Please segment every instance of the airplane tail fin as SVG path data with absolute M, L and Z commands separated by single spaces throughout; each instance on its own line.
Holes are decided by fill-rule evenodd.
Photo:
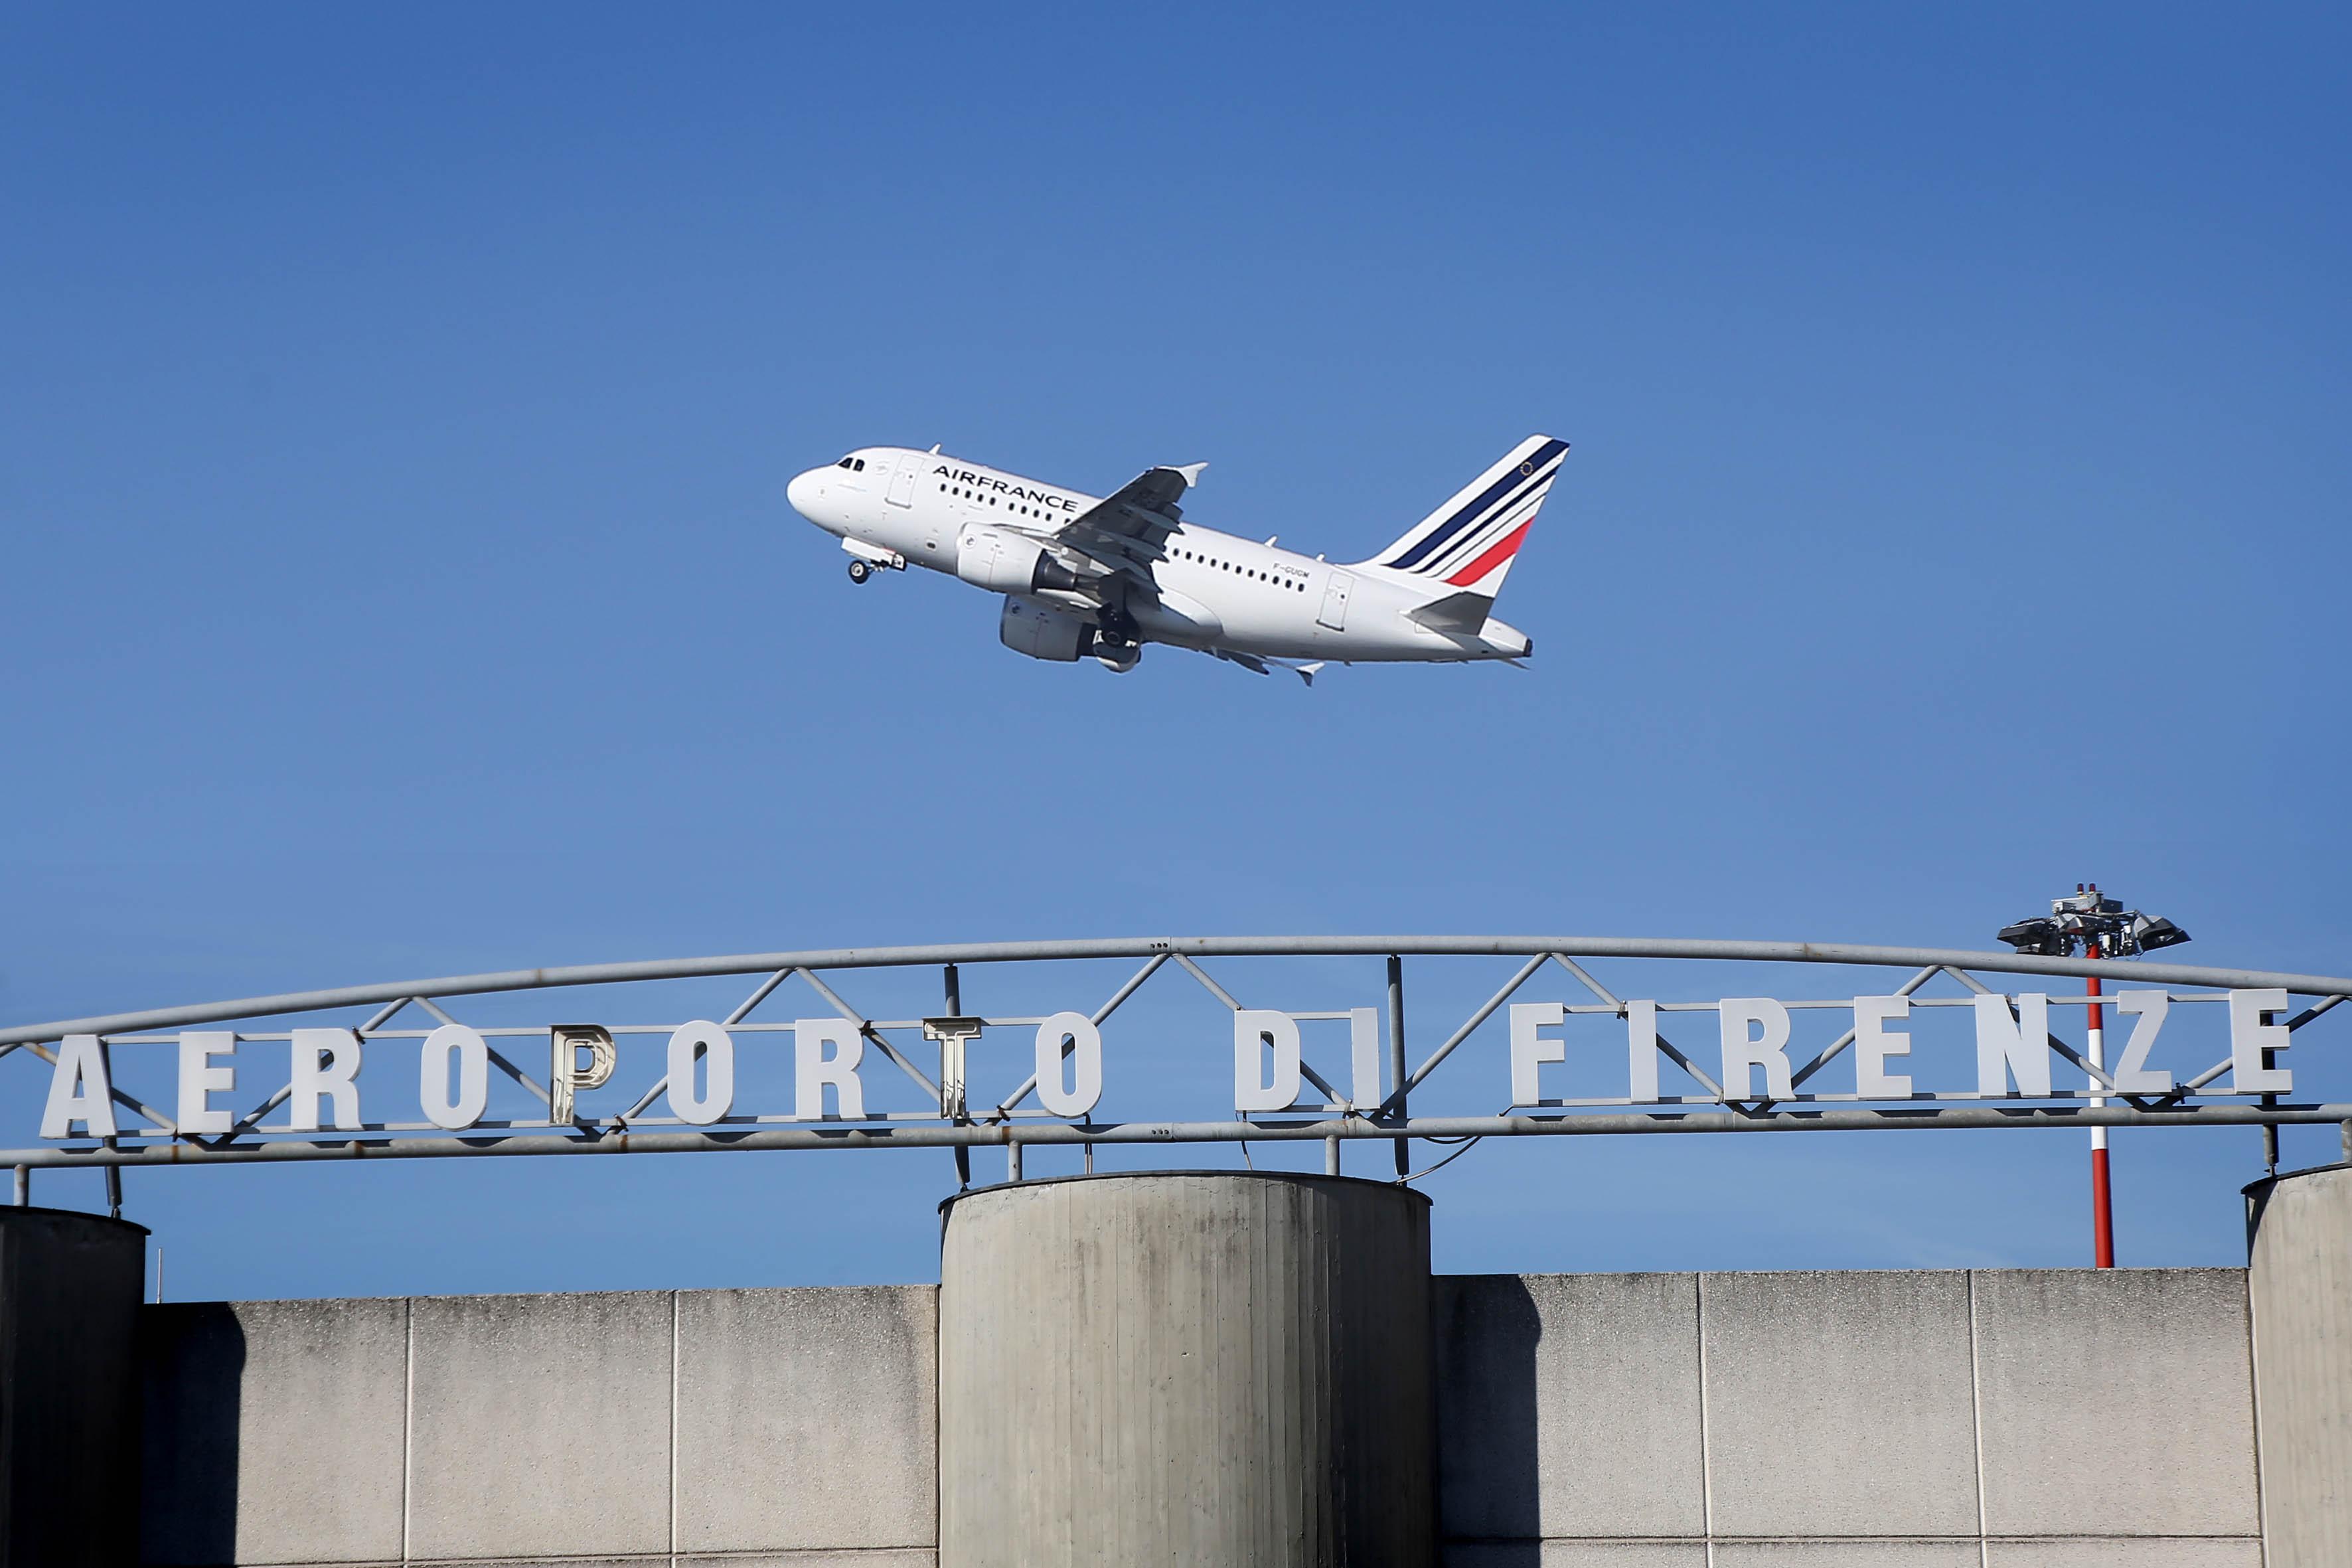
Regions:
M 1384 551 L 1364 563 L 1421 579 L 1446 599 L 1480 598 L 1492 604 L 1569 448 L 1569 443 L 1541 435 L 1531 435 Z

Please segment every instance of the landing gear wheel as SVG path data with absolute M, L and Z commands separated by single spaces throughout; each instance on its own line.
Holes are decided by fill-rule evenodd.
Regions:
M 847 572 L 853 583 L 863 584 L 871 577 L 873 570 L 869 563 L 862 560 L 854 559 L 848 563 Z

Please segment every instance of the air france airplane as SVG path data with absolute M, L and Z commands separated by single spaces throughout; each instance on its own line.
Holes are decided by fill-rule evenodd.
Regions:
M 1147 641 L 1195 649 L 1263 673 L 1279 665 L 1309 682 L 1326 662 L 1517 661 L 1532 650 L 1528 637 L 1490 615 L 1494 602 L 1568 449 L 1568 443 L 1540 435 L 1529 437 L 1381 552 L 1361 563 L 1335 563 L 1185 522 L 1180 502 L 1207 465 L 1154 468 L 1104 500 L 929 451 L 884 447 L 861 448 L 790 481 L 789 504 L 814 525 L 841 538 L 854 582 L 917 563 L 1004 596 L 999 636 L 1009 647 L 1037 659 L 1071 662 L 1088 656 L 1116 672 L 1133 669 Z

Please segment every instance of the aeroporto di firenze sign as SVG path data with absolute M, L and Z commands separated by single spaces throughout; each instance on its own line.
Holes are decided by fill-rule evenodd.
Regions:
M 1064 1010 L 1038 1019 L 928 1018 L 920 1026 L 939 1048 L 940 1077 L 934 1084 L 865 1021 L 836 1016 L 761 1025 L 556 1026 L 486 1030 L 450 1021 L 425 1032 L 310 1026 L 267 1036 L 199 1027 L 136 1042 L 148 1048 L 176 1047 L 177 1093 L 169 1125 L 140 1126 L 112 1075 L 113 1041 L 93 1033 L 58 1038 L 41 1117 L 40 1137 L 52 1140 L 467 1130 L 484 1126 L 593 1126 L 578 1098 L 609 1085 L 616 1068 L 615 1034 L 667 1034 L 666 1071 L 625 1115 L 632 1125 L 868 1121 L 869 1042 L 938 1098 L 940 1121 L 988 1120 L 1024 1114 L 1086 1121 L 1106 1092 L 1106 1059 L 1099 1016 Z M 1506 1060 L 1493 1065 L 1495 1095 L 1525 1110 L 1587 1106 L 1679 1108 L 1700 1104 L 2123 1099 L 2293 1095 L 2287 990 L 2258 987 L 2189 994 L 2147 987 L 2096 997 L 2032 993 L 1929 998 L 1893 993 L 1825 1004 L 1741 995 L 1706 1003 L 1612 999 L 1600 1004 L 1513 1002 L 1505 1016 Z M 1399 1089 L 1379 1008 L 1313 1013 L 1234 1007 L 1232 1108 L 1243 1117 L 1303 1110 L 1375 1114 Z M 2204 1003 L 2226 1015 L 2228 1084 L 2219 1088 L 2221 1064 L 2186 1081 L 2178 1077 L 2176 1003 Z M 736 1094 L 738 1052 L 788 1039 L 793 1085 L 789 1105 L 743 1106 Z M 2052 1011 L 2095 1003 L 2118 1014 L 2107 1066 L 2095 1067 L 2051 1033 Z M 1005 1044 L 1034 1078 L 993 1108 L 969 1096 L 964 1066 L 969 1051 Z M 1800 1065 L 1791 1058 L 1792 1007 L 1850 1011 L 1851 1029 L 1821 1058 Z M 1967 1008 L 1974 1054 L 1914 1052 L 1917 1010 Z M 544 1121 L 487 1122 L 493 1066 L 547 1100 Z M 377 1038 L 421 1037 L 415 1071 L 366 1072 Z M 1345 1024 L 1346 1040 L 1324 1074 L 1307 1058 L 1306 1026 Z M 285 1086 L 263 1109 L 283 1117 L 266 1123 L 236 1109 L 243 1077 Z M 1623 1092 L 1571 1098 L 1560 1083 L 1571 1065 L 1582 1079 L 1604 1071 Z M 530 1045 L 545 1053 L 546 1079 L 535 1080 L 500 1053 Z M 1689 1078 L 1696 1093 L 1662 1093 L 1661 1064 Z M 1844 1057 L 1834 1089 L 1818 1070 L 1832 1055 Z M 1957 1081 L 1927 1087 L 1930 1057 Z M 1668 1037 L 1696 1022 L 1698 1045 Z M 1336 1046 L 1336 1030 L 1317 1030 L 1318 1047 Z M 1034 1090 L 1040 1111 L 1014 1110 Z

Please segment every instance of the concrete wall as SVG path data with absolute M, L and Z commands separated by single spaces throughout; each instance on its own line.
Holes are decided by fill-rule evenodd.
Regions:
M 1428 1198 L 1393 1183 L 1278 1173 L 1191 1172 L 1007 1184 L 959 1197 L 947 1208 L 941 1297 L 940 1562 L 943 1568 L 1076 1568 L 1157 1562 L 1202 1568 L 1427 1568 L 1434 1552 Z
M 143 1562 L 157 1565 L 563 1562 L 890 1568 L 931 1563 L 935 1545 L 936 1293 L 930 1287 L 195 1304 L 144 1308 Z
M 69 1563 L 119 1563 L 134 1544 L 120 1500 L 137 1457 L 136 1396 L 132 1367 L 146 1230 L 134 1225 L 72 1211 L 0 1206 L 0 1568 L 42 1568 Z
M 2341 1568 L 2352 1560 L 2352 1163 L 2282 1175 L 2247 1187 L 2254 1354 L 2258 1375 L 2260 1436 L 2270 1568 Z
M 2260 1568 L 2245 1273 L 2200 1270 L 1439 1277 L 1434 1290 L 1440 1526 L 1453 1568 Z M 144 1560 L 158 1565 L 559 1562 L 724 1568 L 907 1568 L 933 1563 L 936 1539 L 937 1290 L 915 1287 L 145 1307 Z
M 1440 1505 L 1447 1563 L 1461 1568 L 2261 1568 L 2245 1279 L 2240 1269 L 1440 1277 L 1437 1282 Z

